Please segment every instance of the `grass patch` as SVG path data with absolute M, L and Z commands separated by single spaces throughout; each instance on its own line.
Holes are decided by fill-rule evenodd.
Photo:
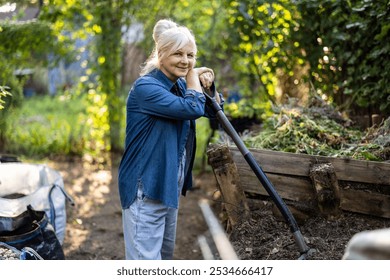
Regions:
M 5 132 L 6 142 L 6 152 L 15 154 L 21 157 L 29 157 L 38 158 L 57 155 L 82 155 L 88 135 L 88 126 L 87 117 L 85 111 L 85 100 L 82 96 L 78 97 L 73 97 L 60 95 L 55 97 L 45 96 L 39 96 L 26 99 L 21 107 L 10 112 L 7 121 L 8 124 Z

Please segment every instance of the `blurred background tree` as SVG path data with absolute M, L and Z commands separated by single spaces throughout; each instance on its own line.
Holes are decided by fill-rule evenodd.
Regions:
M 43 21 L 37 20 L 42 2 L 32 1 L 22 1 L 12 2 L 0 0 L 1 10 L 0 15 L 14 12 L 18 4 L 24 7 L 36 6 L 35 13 L 26 20 L 22 20 L 25 16 L 23 13 L 19 14 L 15 12 L 12 18 L 1 18 L 0 23 L 0 86 L 2 86 L 2 94 L 0 94 L 0 98 L 3 108 L 0 112 L 0 149 L 3 149 L 6 141 L 4 134 L 7 128 L 7 116 L 12 109 L 21 105 L 23 98 L 23 86 L 26 82 L 26 76 L 20 75 L 27 69 L 41 67 L 46 67 L 48 64 L 47 54 L 51 53 L 56 56 L 66 59 L 68 52 L 67 40 L 62 42 L 57 39 L 57 35 L 52 28 L 51 24 Z M 5 87 L 10 94 L 5 94 Z

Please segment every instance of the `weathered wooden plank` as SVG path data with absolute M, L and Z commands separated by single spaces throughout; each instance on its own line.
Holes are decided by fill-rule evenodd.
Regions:
M 372 215 L 386 218 L 390 218 L 390 196 L 378 193 L 349 189 L 340 189 L 340 209 L 353 212 Z M 311 204 L 315 199 L 315 193 L 310 181 L 302 177 L 285 176 L 265 173 L 278 193 L 283 199 Z M 243 176 L 240 174 L 241 187 L 247 192 L 254 193 L 267 196 L 268 194 L 261 184 L 255 176 Z
M 328 157 L 307 155 L 256 149 L 249 149 L 259 164 L 266 173 L 281 174 L 299 176 L 309 176 L 310 166 L 317 163 L 330 163 L 334 166 L 337 178 L 340 180 L 365 183 L 378 184 L 390 185 L 390 163 L 377 162 Z M 235 162 L 239 171 L 242 169 L 246 170 L 250 169 L 244 158 L 236 147 L 229 147 Z
M 340 207 L 341 209 L 353 212 L 372 215 L 381 217 L 390 218 L 390 196 L 382 194 L 376 193 L 372 193 L 359 190 L 347 189 L 340 189 L 340 194 L 341 200 Z
M 390 164 L 324 157 L 260 150 L 251 150 L 252 153 L 280 196 L 284 199 L 300 202 L 307 202 L 312 203 L 315 199 L 315 191 L 309 176 L 310 167 L 317 163 L 328 163 L 335 164 L 335 168 L 337 179 L 341 181 L 346 181 L 357 182 L 365 184 L 374 184 L 389 185 L 390 189 Z M 346 189 L 340 188 L 340 208 L 344 210 L 359 213 L 373 215 L 381 217 L 390 218 L 390 195 L 383 194 L 375 192 L 369 192 L 350 188 Z M 256 176 L 238 150 L 234 147 L 229 147 L 238 171 L 242 187 L 245 191 L 264 195 L 268 195 Z
M 267 177 L 271 182 L 275 189 L 282 198 L 287 199 L 294 201 L 311 201 L 315 199 L 315 192 L 311 182 L 309 178 L 289 176 L 284 176 L 276 174 L 270 174 L 266 173 Z M 239 173 L 240 181 L 242 187 L 244 191 L 258 194 L 263 195 L 269 195 L 254 174 L 246 173 L 242 173 L 240 169 L 238 169 Z

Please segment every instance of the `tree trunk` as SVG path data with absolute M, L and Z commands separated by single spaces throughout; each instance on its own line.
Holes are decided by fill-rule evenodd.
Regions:
M 102 27 L 101 40 L 97 42 L 97 51 L 99 57 L 104 57 L 104 62 L 99 65 L 99 72 L 101 81 L 102 93 L 107 93 L 108 122 L 109 128 L 109 146 L 111 151 L 116 152 L 121 150 L 123 145 L 120 140 L 120 124 L 123 114 L 122 105 L 120 101 L 120 87 L 119 78 L 121 70 L 121 58 L 122 48 L 121 39 L 122 35 L 121 30 L 121 21 L 122 13 L 120 13 L 108 3 L 107 4 L 102 15 L 100 15 L 100 26 Z

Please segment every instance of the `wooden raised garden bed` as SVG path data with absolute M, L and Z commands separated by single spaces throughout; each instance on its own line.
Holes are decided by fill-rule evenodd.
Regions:
M 254 149 L 249 149 L 279 194 L 288 206 L 296 207 L 302 209 L 310 209 L 305 212 L 311 215 L 319 214 L 330 215 L 337 215 L 337 212 L 342 210 L 388 218 L 390 218 L 390 163 L 357 160 L 300 154 Z M 233 146 L 215 145 L 210 147 L 207 153 L 221 192 L 222 196 L 228 206 L 227 210 L 229 218 L 233 224 L 240 217 L 234 209 L 245 209 L 245 199 L 241 193 L 248 193 L 269 196 L 238 149 Z

